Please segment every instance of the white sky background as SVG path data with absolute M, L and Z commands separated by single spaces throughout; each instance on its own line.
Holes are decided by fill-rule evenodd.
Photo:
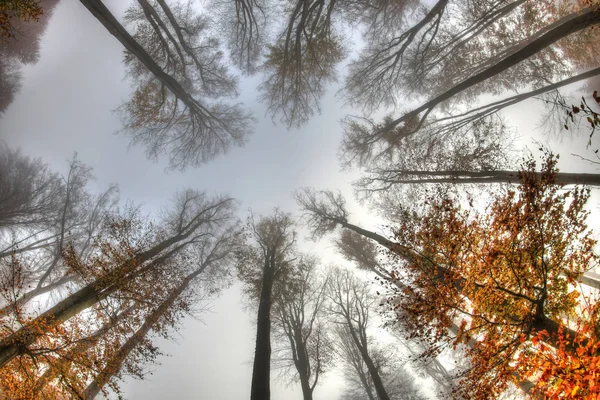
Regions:
M 75 150 L 83 162 L 93 167 L 96 178 L 95 187 L 99 192 L 113 182 L 119 185 L 122 199 L 143 203 L 145 212 L 156 211 L 167 204 L 177 190 L 189 187 L 205 190 L 209 193 L 226 193 L 240 200 L 240 217 L 245 218 L 248 209 L 261 213 L 269 213 L 276 207 L 297 214 L 297 207 L 290 195 L 293 190 L 305 186 L 341 189 L 351 201 L 351 174 L 341 173 L 336 155 L 341 137 L 340 119 L 347 113 L 334 98 L 335 88 L 330 90 L 322 102 L 322 112 L 301 129 L 291 131 L 265 117 L 265 107 L 257 101 L 260 76 L 243 79 L 239 100 L 251 109 L 259 121 L 247 145 L 198 168 L 190 168 L 184 173 L 175 171 L 165 172 L 166 161 L 155 163 L 146 159 L 143 147 L 128 147 L 128 138 L 114 134 L 120 127 L 119 117 L 113 111 L 129 96 L 130 88 L 124 77 L 122 46 L 77 0 L 62 0 L 55 10 L 42 41 L 41 57 L 38 63 L 24 68 L 21 92 L 0 120 L 0 139 L 13 147 L 20 147 L 26 155 L 40 157 L 57 171 L 64 172 Z M 204 324 L 191 319 L 186 320 L 177 344 L 160 342 L 160 349 L 172 356 L 159 358 L 162 365 L 153 368 L 154 374 L 144 381 L 128 380 L 122 385 L 125 399 L 198 399 L 229 400 L 246 399 L 249 393 L 255 334 L 255 314 L 242 307 L 238 284 L 213 302 L 212 312 L 203 316 Z M 506 114 L 522 127 L 522 144 L 536 149 L 528 135 L 537 121 L 534 109 L 521 107 Z M 585 145 L 579 140 L 572 143 L 565 141 L 561 146 L 563 171 L 589 171 L 590 167 L 568 156 L 572 152 L 585 153 Z M 333 373 L 317 386 L 315 398 L 336 399 L 341 381 Z M 299 384 L 285 388 L 278 380 L 272 386 L 273 399 L 302 399 Z M 309 248 L 323 256 L 324 264 L 337 260 L 330 245 L 306 243 Z M 121 16 L 131 1 L 105 0 L 106 4 L 117 17 Z M 353 221 L 367 227 L 374 227 L 374 221 L 353 204 L 351 208 L 358 212 Z M 593 208 L 597 209 L 598 200 L 591 202 Z

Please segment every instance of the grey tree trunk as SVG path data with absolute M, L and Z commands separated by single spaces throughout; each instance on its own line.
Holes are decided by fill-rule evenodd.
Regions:
M 600 13 L 591 8 L 588 8 L 582 11 L 576 12 L 565 17 L 557 23 L 552 25 L 552 29 L 545 29 L 542 35 L 536 35 L 535 39 L 508 56 L 496 64 L 456 85 L 450 89 L 397 119 L 388 124 L 385 128 L 376 133 L 378 136 L 388 131 L 403 122 L 424 112 L 426 117 L 436 106 L 469 88 L 490 78 L 514 66 L 530 57 L 559 40 L 571 34 L 596 24 L 600 22 Z
M 275 276 L 275 251 L 270 250 L 266 253 L 263 271 L 263 276 L 257 320 L 257 330 L 255 351 L 253 369 L 251 387 L 251 400 L 270 400 L 270 372 L 271 350 L 270 336 L 271 331 L 272 288 Z
M 517 184 L 521 182 L 521 171 L 507 171 L 503 170 L 495 171 L 466 171 L 462 170 L 448 171 L 429 171 L 403 170 L 393 171 L 392 169 L 391 173 L 398 177 L 373 178 L 374 181 L 378 181 L 387 184 L 408 184 L 431 183 L 510 183 Z M 556 183 L 565 185 L 576 184 L 580 184 L 594 186 L 600 186 L 600 174 L 578 173 L 556 173 Z M 540 177 L 541 173 L 535 173 Z

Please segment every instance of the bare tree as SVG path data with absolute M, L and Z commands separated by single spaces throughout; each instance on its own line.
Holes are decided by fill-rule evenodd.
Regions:
M 377 396 L 373 381 L 359 349 L 354 342 L 350 330 L 345 326 L 338 326 L 336 333 L 337 356 L 342 360 L 344 377 L 346 388 L 343 395 L 343 399 L 364 399 L 366 394 L 367 398 L 375 400 Z M 414 377 L 409 374 L 405 367 L 406 361 L 396 353 L 396 343 L 384 346 L 369 338 L 369 348 L 370 354 L 383 380 L 387 391 L 391 399 L 400 400 L 421 400 L 425 398 L 419 393 L 414 381 Z
M 317 271 L 318 261 L 314 257 L 302 256 L 295 263 L 297 276 L 293 278 L 295 285 L 285 285 L 284 290 L 279 290 L 275 300 L 274 309 L 274 327 L 280 339 L 281 352 L 290 362 L 284 366 L 294 368 L 301 385 L 304 400 L 312 400 L 314 390 L 327 366 L 330 360 L 330 345 L 325 330 L 325 325 L 323 320 L 326 280 L 319 277 Z
M 70 162 L 68 174 L 62 178 L 50 172 L 47 165 L 42 164 L 40 160 L 33 161 L 20 155 L 20 152 L 12 152 L 13 161 L 7 166 L 3 182 L 7 199 L 4 203 L 3 215 L 8 218 L 12 215 L 13 220 L 6 223 L 5 233 L 9 232 L 8 239 L 0 252 L 0 258 L 15 256 L 28 258 L 23 274 L 23 281 L 30 291 L 13 293 L 13 298 L 5 298 L 7 302 L 0 311 L 4 313 L 16 311 L 33 298 L 42 294 L 51 292 L 77 280 L 77 276 L 63 265 L 63 253 L 69 246 L 82 258 L 87 258 L 94 238 L 105 229 L 107 220 L 116 210 L 118 199 L 118 190 L 116 186 L 111 186 L 104 192 L 94 196 L 89 193 L 86 186 L 92 178 L 91 169 L 75 158 Z
M 292 268 L 291 264 L 295 242 L 295 236 L 291 216 L 276 210 L 272 216 L 262 218 L 256 222 L 252 216 L 248 224 L 249 235 L 253 242 L 238 252 L 237 268 L 240 279 L 246 283 L 246 290 L 250 297 L 258 300 L 257 330 L 251 389 L 251 400 L 268 400 L 270 395 L 271 343 L 271 316 L 273 301 L 273 290 L 275 282 L 286 283 Z
M 43 225 L 56 211 L 60 204 L 61 184 L 58 174 L 52 173 L 47 165 L 39 159 L 32 159 L 23 155 L 20 150 L 14 150 L 2 145 L 0 157 L 0 228 L 5 228 L 23 225 Z
M 342 151 L 347 159 L 362 163 L 386 153 L 390 146 L 394 146 L 395 140 L 391 144 L 387 141 L 387 137 L 405 137 L 413 134 L 421 129 L 434 109 L 441 104 L 462 94 L 477 85 L 483 83 L 505 71 L 529 59 L 566 36 L 597 24 L 600 18 L 591 8 L 567 15 L 554 23 L 540 29 L 521 44 L 513 46 L 509 52 L 493 62 L 467 76 L 463 80 L 396 119 L 389 119 L 375 126 L 365 125 L 356 120 L 352 123 L 347 124 L 346 137 L 342 145 Z
M 133 142 L 145 144 L 147 153 L 152 159 L 168 152 L 171 167 L 182 169 L 189 165 L 199 165 L 225 152 L 234 145 L 242 145 L 249 132 L 252 117 L 238 105 L 207 100 L 237 95 L 237 81 L 224 64 L 217 39 L 207 35 L 207 19 L 197 15 L 191 3 L 170 7 L 162 0 L 151 3 L 145 0 L 139 0 L 140 6 L 130 8 L 125 18 L 135 29 L 133 35 L 129 34 L 100 0 L 80 0 L 94 16 L 123 44 L 127 51 L 125 61 L 129 74 L 136 82 L 136 89 L 131 100 L 122 106 L 121 110 L 125 123 L 125 132 L 131 137 Z
M 269 113 L 274 116 L 281 114 L 281 121 L 289 127 L 302 125 L 320 108 L 319 104 L 327 83 L 336 80 L 335 66 L 342 59 L 344 51 L 333 29 L 332 17 L 337 0 L 315 0 L 307 1 L 297 0 L 286 5 L 288 17 L 287 25 L 270 49 L 263 67 L 267 76 L 259 88 L 262 93 L 261 99 L 267 103 Z
M 215 6 L 222 32 L 227 39 L 227 44 L 233 64 L 242 70 L 245 74 L 253 74 L 257 72 L 259 63 L 265 47 L 266 41 L 268 18 L 268 3 L 263 0 L 236 0 L 232 1 L 224 0 L 214 0 L 213 5 Z
M 361 360 L 365 366 L 379 400 L 389 400 L 390 396 L 384 385 L 380 370 L 373 359 L 370 352 L 369 339 L 367 332 L 369 321 L 370 308 L 376 299 L 370 292 L 366 283 L 361 282 L 348 271 L 339 269 L 333 271 L 328 284 L 328 296 L 331 302 L 331 306 L 329 311 L 336 321 L 349 336 L 353 345 L 360 355 Z M 353 356 L 354 361 L 359 361 Z M 369 390 L 365 387 L 367 394 Z

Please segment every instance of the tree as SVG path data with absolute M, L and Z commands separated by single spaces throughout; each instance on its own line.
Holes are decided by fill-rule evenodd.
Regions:
M 106 226 L 105 221 L 115 213 L 118 200 L 118 188 L 112 185 L 104 192 L 94 196 L 88 192 L 87 185 L 93 177 L 91 169 L 82 163 L 75 157 L 70 161 L 67 175 L 62 177 L 49 171 L 49 167 L 38 160 L 32 160 L 24 156 L 18 151 L 7 150 L 6 167 L 2 182 L 5 194 L 2 211 L 3 230 L 8 239 L 0 252 L 0 258 L 7 258 L 17 255 L 22 259 L 27 257 L 27 262 L 23 263 L 22 278 L 24 286 L 31 290 L 11 292 L 11 297 L 2 305 L 1 314 L 14 312 L 18 314 L 25 304 L 36 296 L 55 291 L 75 282 L 78 278 L 63 262 L 64 251 L 70 246 L 83 259 L 89 257 L 94 237 L 102 234 Z
M 147 237 L 137 237 L 130 234 L 132 224 L 126 221 L 117 225 L 118 241 L 101 246 L 99 254 L 88 264 L 82 261 L 73 250 L 66 252 L 65 262 L 84 279 L 85 285 L 60 301 L 48 310 L 28 321 L 23 321 L 22 326 L 7 334 L 0 342 L 0 367 L 4 366 L 13 359 L 24 354 L 36 354 L 35 341 L 44 336 L 47 330 L 60 328 L 65 323 L 83 311 L 113 296 L 119 296 L 120 290 L 132 284 L 135 288 L 136 279 L 145 277 L 153 271 L 160 271 L 160 267 L 185 249 L 194 245 L 230 219 L 234 201 L 229 198 L 209 198 L 205 193 L 189 190 L 181 193 L 177 200 L 178 209 L 174 210 L 165 217 L 165 228 L 154 239 Z
M 516 366 L 512 364 L 522 349 L 542 338 L 548 344 L 559 345 L 563 336 L 580 343 L 588 341 L 559 321 L 565 315 L 574 315 L 579 292 L 568 290 L 582 274 L 597 264 L 597 257 L 592 250 L 595 244 L 585 222 L 588 213 L 583 209 L 590 191 L 580 188 L 562 192 L 556 181 L 556 158 L 549 154 L 544 162 L 541 174 L 535 173 L 535 161 L 529 160 L 523 173 L 523 181 L 518 190 L 510 187 L 494 195 L 484 215 L 464 208 L 451 199 L 432 199 L 429 212 L 415 220 L 400 225 L 395 233 L 397 242 L 421 255 L 399 268 L 395 278 L 405 284 L 402 290 L 394 286 L 393 309 L 402 310 L 404 322 L 415 336 L 427 338 L 431 344 L 447 338 L 449 328 L 453 321 L 460 321 L 454 344 L 470 344 L 466 352 L 472 364 L 455 393 L 471 398 L 486 398 L 497 395 L 505 389 L 508 381 L 519 382 L 538 372 L 525 368 L 529 373 L 522 374 L 520 364 L 529 365 L 526 358 L 520 357 Z M 574 352 L 575 348 L 563 349 Z
M 404 366 L 405 362 L 395 352 L 396 342 L 387 346 L 383 346 L 373 341 L 369 341 L 370 352 L 378 371 L 382 377 L 387 391 L 392 399 L 403 400 L 418 400 L 423 399 L 414 383 L 414 379 L 407 371 Z M 368 399 L 376 399 L 376 392 L 367 368 L 359 350 L 354 344 L 350 330 L 341 325 L 336 331 L 338 354 L 344 364 L 344 378 L 347 386 L 343 395 L 343 399 L 365 399 L 365 393 Z
M 254 243 L 248 243 L 238 254 L 237 266 L 240 279 L 246 284 L 246 291 L 251 298 L 258 300 L 257 327 L 256 343 L 252 376 L 251 395 L 251 400 L 268 400 L 270 395 L 271 343 L 271 316 L 273 301 L 273 289 L 276 282 L 287 285 L 286 278 L 290 276 L 293 253 L 295 238 L 291 216 L 276 210 L 272 216 L 262 218 L 256 222 L 252 216 L 248 223 L 248 234 Z M 285 287 L 280 290 L 285 291 Z
M 476 85 L 482 84 L 524 61 L 529 60 L 539 52 L 561 39 L 571 34 L 597 24 L 599 17 L 591 7 L 568 15 L 549 25 L 540 29 L 521 44 L 514 45 L 507 53 L 490 63 L 484 62 L 482 68 L 463 78 L 457 83 L 398 118 L 390 120 L 373 128 L 363 125 L 358 121 L 348 123 L 342 150 L 347 159 L 363 162 L 376 158 L 389 150 L 390 144 L 386 142 L 386 137 L 390 136 L 401 137 L 408 136 L 415 133 L 426 123 L 427 119 L 436 107 L 460 95 L 471 89 Z
M 331 303 L 330 313 L 336 319 L 336 323 L 343 327 L 342 340 L 345 334 L 349 334 L 352 344 L 345 342 L 346 346 L 354 346 L 360 355 L 360 362 L 364 363 L 375 392 L 380 400 L 389 400 L 390 396 L 384 385 L 380 370 L 373 359 L 370 349 L 367 331 L 370 309 L 375 300 L 371 294 L 366 283 L 358 281 L 349 271 L 339 269 L 333 271 L 328 284 L 328 296 Z M 365 380 L 365 391 L 369 394 L 370 390 Z M 369 398 L 374 398 L 372 394 Z
M 136 89 L 131 100 L 120 108 L 125 122 L 124 130 L 132 139 L 133 143 L 142 143 L 146 145 L 147 153 L 152 159 L 168 152 L 171 167 L 183 169 L 189 165 L 199 165 L 227 151 L 234 145 L 242 145 L 249 132 L 251 117 L 239 104 L 232 105 L 222 102 L 208 102 L 208 99 L 237 96 L 237 81 L 228 71 L 222 60 L 218 40 L 207 35 L 207 20 L 197 15 L 191 3 L 171 8 L 162 0 L 151 3 L 145 0 L 139 0 L 140 7 L 129 8 L 125 19 L 136 28 L 133 35 L 129 34 L 100 0 L 80 0 L 86 7 L 126 49 L 125 63 L 129 74 L 136 82 Z
M 0 199 L 0 227 L 4 228 L 22 225 L 33 225 L 45 223 L 48 215 L 54 213 L 59 206 L 60 190 L 60 179 L 58 175 L 50 171 L 48 167 L 39 159 L 32 159 L 23 155 L 19 150 L 13 150 L 3 146 L 0 161 L 0 186 L 1 190 Z
M 149 345 L 147 336 L 152 331 L 163 332 L 176 323 L 182 312 L 190 311 L 190 304 L 194 301 L 193 296 L 188 299 L 184 299 L 184 294 L 189 291 L 195 279 L 206 271 L 209 266 L 212 270 L 210 275 L 217 275 L 216 270 L 225 268 L 236 248 L 237 234 L 230 228 L 214 238 L 210 237 L 204 240 L 201 246 L 196 250 L 198 254 L 197 267 L 172 287 L 162 302 L 155 306 L 144 319 L 143 323 L 121 346 L 111 359 L 107 361 L 104 367 L 87 387 L 83 393 L 85 399 L 94 399 L 100 392 L 105 385 L 121 371 L 124 363 L 133 351 Z
M 453 287 L 460 293 L 467 280 L 459 274 L 454 274 L 451 268 L 445 265 L 432 263 L 430 257 L 404 242 L 398 236 L 392 240 L 380 234 L 370 231 L 348 222 L 349 214 L 345 207 L 345 201 L 341 194 L 330 191 L 317 191 L 306 187 L 302 192 L 296 192 L 295 198 L 305 212 L 304 219 L 314 238 L 320 237 L 341 227 L 345 230 L 350 231 L 374 242 L 388 250 L 393 259 L 399 260 L 400 264 L 406 263 L 419 265 L 425 279 L 435 288 L 438 283 Z M 543 339 L 551 344 L 557 342 L 561 328 L 561 323 L 550 316 L 542 318 L 535 319 L 533 328 L 538 331 L 545 330 L 549 335 Z M 391 291 L 402 292 L 406 289 L 411 291 L 412 283 L 402 280 L 406 278 L 410 278 L 411 274 L 401 268 L 393 269 L 387 266 L 387 275 L 392 277 L 388 281 L 388 285 Z M 411 221 L 415 223 L 423 218 L 421 214 L 404 209 L 403 213 L 397 217 L 404 222 Z M 535 181 L 538 175 L 535 171 L 535 163 L 530 160 L 526 165 L 528 169 L 524 176 L 524 184 Z M 447 329 L 440 329 L 438 333 L 447 332 L 448 329 L 456 333 L 459 328 L 451 319 L 446 319 Z M 409 225 L 396 231 L 396 234 L 403 233 L 409 236 L 413 232 L 417 231 L 417 226 Z M 472 345 L 476 343 L 468 334 L 463 337 L 468 345 Z M 543 168 L 540 181 L 548 183 L 548 176 Z M 551 164 L 554 169 L 556 160 L 550 155 L 550 163 L 544 163 L 544 168 Z M 587 193 L 580 188 L 576 188 L 577 200 L 581 200 L 581 193 Z M 575 332 L 565 327 L 563 331 L 575 336 Z M 437 309 L 436 303 L 428 303 L 429 308 Z M 560 186 L 548 184 L 556 192 Z M 585 281 L 581 274 L 573 279 Z M 555 169 L 550 176 L 554 180 Z M 441 197 L 447 200 L 451 197 Z M 587 243 L 588 239 L 581 239 Z
M 327 281 L 319 278 L 317 269 L 318 261 L 314 257 L 302 256 L 295 262 L 297 274 L 291 280 L 296 283 L 290 286 L 288 282 L 283 283 L 283 288 L 279 290 L 274 301 L 274 326 L 281 342 L 282 353 L 286 354 L 292 365 L 300 382 L 304 400 L 312 400 L 314 390 L 330 361 L 330 344 L 327 336 L 325 323 L 323 319 L 325 292 Z
M 336 79 L 335 66 L 342 59 L 344 52 L 339 40 L 332 27 L 332 16 L 337 1 L 316 0 L 314 1 L 296 1 L 286 5 L 288 13 L 288 21 L 283 32 L 279 35 L 275 43 L 270 46 L 263 68 L 266 74 L 266 78 L 259 88 L 262 93 L 261 99 L 267 103 L 269 113 L 282 115 L 281 120 L 289 127 L 302 125 L 319 109 L 320 99 L 323 95 L 326 84 Z

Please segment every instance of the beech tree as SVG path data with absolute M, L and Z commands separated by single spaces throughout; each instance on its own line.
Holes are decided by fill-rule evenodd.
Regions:
M 290 215 L 275 209 L 273 216 L 263 217 L 255 223 L 253 216 L 248 221 L 248 235 L 252 242 L 245 245 L 238 253 L 238 258 L 236 263 L 239 277 L 246 285 L 246 291 L 249 296 L 258 301 L 256 344 L 253 367 L 251 391 L 251 400 L 270 399 L 271 341 L 271 317 L 273 302 L 273 290 L 276 282 L 279 282 L 279 287 L 282 293 L 293 287 L 294 283 L 286 279 L 292 277 L 295 240 L 294 226 Z
M 331 345 L 327 335 L 327 325 L 324 319 L 325 295 L 327 280 L 319 275 L 318 266 L 318 260 L 313 257 L 300 255 L 294 263 L 296 273 L 291 279 L 294 283 L 290 286 L 287 281 L 280 290 L 276 290 L 273 309 L 275 334 L 278 339 L 276 343 L 281 350 L 276 357 L 282 367 L 295 369 L 294 377 L 298 378 L 302 391 L 304 400 L 312 400 L 314 390 L 323 374 L 329 366 L 331 361 Z
M 23 155 L 20 151 L 3 146 L 0 161 L 0 187 L 2 188 L 0 196 L 0 227 L 5 228 L 20 225 L 31 225 L 42 224 L 46 222 L 47 215 L 54 213 L 58 207 L 58 202 L 60 190 L 60 179 L 58 175 L 50 171 L 48 166 L 39 159 L 32 159 Z
M 65 259 L 70 268 L 78 273 L 85 282 L 80 288 L 57 303 L 49 309 L 29 320 L 22 321 L 6 333 L 0 342 L 0 366 L 3 367 L 12 360 L 25 354 L 35 354 L 40 351 L 36 346 L 36 342 L 45 336 L 48 331 L 61 328 L 65 323 L 85 310 L 121 294 L 129 286 L 135 291 L 136 282 L 155 271 L 161 271 L 160 267 L 185 249 L 192 247 L 231 218 L 233 199 L 220 197 L 210 198 L 205 193 L 189 190 L 181 193 L 177 201 L 178 208 L 167 215 L 164 227 L 154 238 L 149 235 L 130 235 L 131 223 L 126 221 L 117 225 L 119 241 L 100 246 L 99 253 L 89 264 L 80 259 L 75 251 L 71 250 L 65 254 Z
M 434 109 L 452 99 L 458 98 L 477 85 L 483 85 L 491 79 L 523 62 L 528 62 L 541 51 L 571 34 L 593 26 L 598 23 L 598 14 L 591 8 L 586 8 L 563 17 L 555 22 L 540 28 L 529 37 L 509 48 L 509 51 L 496 58 L 491 62 L 484 62 L 482 68 L 462 78 L 452 86 L 442 91 L 417 107 L 397 118 L 388 120 L 383 123 L 372 126 L 361 124 L 360 119 L 347 124 L 347 128 L 342 146 L 342 151 L 346 159 L 358 162 L 367 162 L 371 159 L 386 153 L 392 145 L 386 142 L 386 137 L 404 137 L 415 133 L 425 124 Z M 450 81 L 447 76 L 442 74 L 444 80 Z
M 207 279 L 208 282 L 215 281 L 217 276 L 221 277 L 225 274 L 221 270 L 225 269 L 231 260 L 236 247 L 237 235 L 230 226 L 222 233 L 204 239 L 200 245 L 195 247 L 194 268 L 168 290 L 165 298 L 153 305 L 140 326 L 121 346 L 110 359 L 106 361 L 103 368 L 86 387 L 83 393 L 85 399 L 94 399 L 108 382 L 116 377 L 122 371 L 124 363 L 130 359 L 133 351 L 144 352 L 143 348 L 153 349 L 149 335 L 152 330 L 166 336 L 184 313 L 189 313 L 193 311 L 192 303 L 198 303 L 198 290 L 192 292 L 194 281 L 201 275 L 208 275 L 213 279 Z M 210 295 L 214 296 L 215 290 L 207 286 L 205 290 L 210 290 Z
M 420 400 L 426 398 L 419 393 L 414 381 L 414 377 L 409 374 L 404 367 L 405 361 L 396 352 L 396 342 L 387 346 L 383 346 L 374 341 L 370 341 L 370 351 L 372 359 L 384 381 L 385 386 L 390 398 L 400 400 Z M 343 396 L 344 399 L 353 399 L 357 400 L 366 398 L 375 400 L 377 396 L 373 382 L 359 350 L 354 344 L 351 333 L 341 325 L 336 331 L 338 354 L 343 363 L 344 378 L 346 385 Z
M 144 143 L 148 155 L 154 159 L 167 152 L 171 167 L 183 169 L 189 165 L 199 165 L 227 151 L 234 145 L 241 146 L 250 132 L 251 116 L 238 104 L 229 104 L 217 99 L 237 96 L 237 81 L 223 62 L 218 40 L 208 34 L 208 21 L 197 14 L 192 4 L 181 4 L 171 7 L 163 0 L 152 2 L 139 0 L 139 7 L 133 7 L 128 10 L 125 20 L 136 29 L 132 35 L 124 28 L 100 0 L 80 0 L 86 7 L 126 49 L 125 63 L 128 73 L 135 83 L 135 91 L 131 100 L 122 105 L 121 110 L 125 123 L 124 131 L 136 143 Z
M 39 160 L 32 160 L 24 156 L 18 151 L 8 150 L 2 182 L 5 195 L 2 211 L 4 225 L 2 230 L 6 238 L 0 251 L 0 259 L 16 256 L 27 259 L 21 271 L 23 284 L 23 288 L 9 292 L 11 296 L 4 296 L 1 313 L 19 312 L 27 302 L 37 296 L 63 288 L 77 281 L 78 277 L 64 265 L 63 254 L 67 247 L 75 250 L 80 257 L 87 258 L 90 254 L 94 237 L 101 235 L 106 225 L 106 219 L 116 212 L 116 206 L 118 199 L 118 190 L 116 186 L 110 186 L 105 192 L 92 196 L 87 189 L 88 182 L 93 178 L 90 168 L 86 166 L 75 157 L 70 161 L 68 173 L 62 177 L 49 171 L 48 167 Z
M 355 361 L 365 364 L 369 379 L 379 400 L 387 400 L 391 398 L 383 382 L 380 369 L 373 359 L 369 343 L 369 336 L 367 332 L 370 310 L 376 300 L 370 292 L 367 283 L 361 282 L 348 271 L 338 269 L 332 271 L 328 284 L 328 295 L 331 305 L 329 311 L 341 328 L 340 340 L 351 340 L 351 344 L 344 341 L 342 346 L 352 346 L 360 355 L 360 361 Z M 367 394 L 371 393 L 370 386 L 365 379 L 364 388 Z M 372 392 L 370 398 L 374 398 Z M 350 338 L 345 337 L 346 333 Z
M 556 159 L 550 154 L 545 161 L 540 174 L 535 172 L 535 164 L 531 159 L 523 172 L 524 180 L 517 190 L 510 188 L 495 194 L 485 214 L 478 214 L 473 210 L 465 210 L 451 199 L 432 199 L 430 211 L 410 224 L 401 224 L 396 232 L 396 241 L 421 255 L 421 259 L 414 259 L 401 268 L 395 278 L 406 283 L 402 291 L 394 287 L 394 308 L 402 310 L 405 322 L 414 335 L 428 338 L 431 344 L 447 337 L 451 321 L 461 321 L 453 343 L 472 343 L 467 350 L 471 365 L 456 393 L 471 398 L 486 398 L 497 395 L 505 389 L 507 381 L 520 382 L 535 373 L 524 357 L 519 357 L 520 350 L 541 339 L 553 346 L 570 339 L 571 344 L 587 342 L 560 320 L 565 315 L 574 315 L 579 293 L 568 288 L 598 262 L 593 250 L 595 243 L 585 223 L 587 212 L 583 209 L 590 192 L 579 187 L 560 193 L 556 180 Z M 443 275 L 443 280 L 431 275 L 432 267 Z M 527 374 L 521 374 L 520 362 L 526 365 Z M 563 347 L 565 352 L 574 351 L 577 346 Z
M 316 0 L 314 1 L 297 1 L 286 4 L 286 24 L 283 31 L 269 48 L 263 68 L 267 77 L 258 89 L 262 92 L 261 99 L 267 103 L 270 115 L 281 115 L 281 121 L 289 127 L 302 125 L 319 109 L 320 99 L 323 95 L 327 84 L 336 79 L 335 67 L 342 58 L 344 53 L 341 43 L 334 30 L 332 17 L 337 0 Z

